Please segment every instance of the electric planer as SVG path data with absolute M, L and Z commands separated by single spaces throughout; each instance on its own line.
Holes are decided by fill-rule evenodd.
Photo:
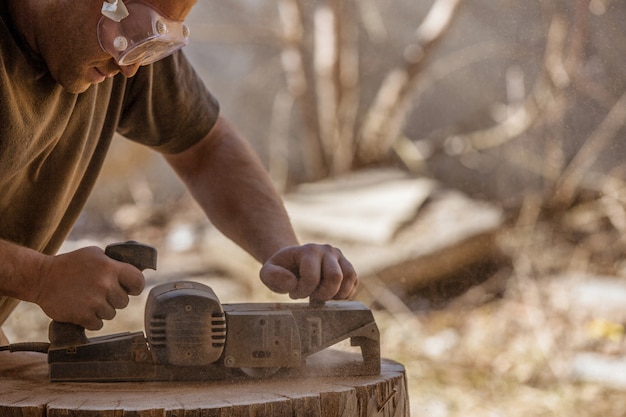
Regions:
M 190 281 L 178 281 L 155 286 L 149 293 L 145 307 L 145 332 L 130 332 L 87 338 L 82 327 L 67 323 L 51 322 L 49 329 L 48 361 L 51 381 L 91 381 L 96 382 L 139 381 L 214 380 L 238 378 L 262 378 L 274 375 L 289 376 L 326 376 L 375 375 L 380 373 L 380 346 L 379 331 L 371 311 L 363 303 L 352 301 L 332 301 L 324 303 L 256 303 L 222 304 L 212 289 L 201 283 Z M 148 268 L 156 269 L 156 250 L 149 246 L 131 241 L 107 246 L 105 252 L 112 258 L 133 264 L 141 270 Z M 348 339 L 357 352 L 346 353 L 330 347 Z M 12 351 L 23 350 L 16 344 Z

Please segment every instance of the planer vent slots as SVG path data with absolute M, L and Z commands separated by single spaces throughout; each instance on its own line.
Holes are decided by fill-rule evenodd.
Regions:
M 165 315 L 158 314 L 153 316 L 152 317 L 150 323 L 150 331 L 151 345 L 155 348 L 166 348 L 166 319 Z
M 211 334 L 212 346 L 215 348 L 220 348 L 225 345 L 226 335 L 226 323 L 225 314 L 222 312 L 213 312 L 211 319 Z

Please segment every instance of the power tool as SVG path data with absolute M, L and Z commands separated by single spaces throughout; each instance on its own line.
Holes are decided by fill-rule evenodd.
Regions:
M 190 281 L 177 281 L 156 286 L 149 293 L 145 307 L 145 332 L 131 332 L 87 338 L 82 327 L 66 323 L 52 322 L 49 329 L 48 361 L 51 381 L 92 381 L 96 382 L 141 381 L 214 380 L 273 376 L 320 376 L 375 375 L 380 373 L 380 346 L 379 331 L 371 311 L 364 304 L 354 301 L 331 301 L 324 303 L 258 303 L 222 304 L 212 289 L 201 283 Z M 105 251 L 111 257 L 134 265 L 141 270 L 148 268 L 156 269 L 156 250 L 150 246 L 131 241 L 109 245 Z M 348 339 L 351 345 L 360 348 L 360 353 L 335 354 L 328 348 Z

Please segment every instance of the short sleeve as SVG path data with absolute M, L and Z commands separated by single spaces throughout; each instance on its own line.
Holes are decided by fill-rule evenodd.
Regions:
M 141 67 L 135 76 L 127 81 L 122 112 L 117 129 L 118 133 L 131 140 L 148 146 L 161 153 L 178 153 L 192 146 L 206 136 L 216 122 L 219 112 L 219 104 L 208 90 L 183 53 L 179 51 L 171 56 L 147 66 Z

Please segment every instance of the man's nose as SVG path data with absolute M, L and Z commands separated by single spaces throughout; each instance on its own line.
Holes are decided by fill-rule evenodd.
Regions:
M 141 65 L 141 61 L 137 63 L 128 65 L 120 65 L 119 67 L 124 76 L 128 78 L 133 77 L 136 73 Z

